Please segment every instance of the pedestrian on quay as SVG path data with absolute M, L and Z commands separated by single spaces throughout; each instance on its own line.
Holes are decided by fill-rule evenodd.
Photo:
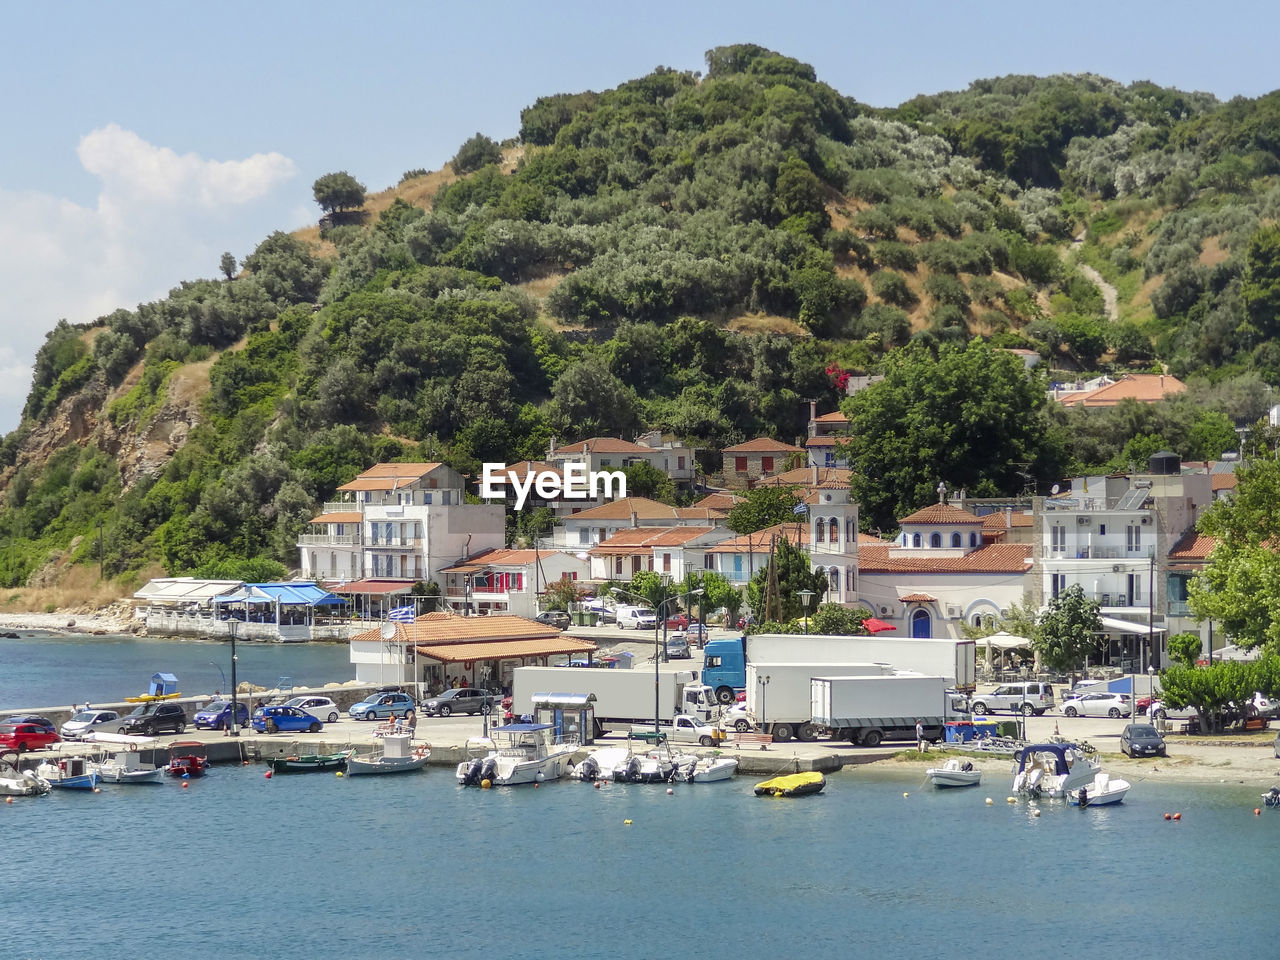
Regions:
M 922 722 L 918 717 L 915 724 L 915 733 L 918 753 L 924 753 L 924 734 Z

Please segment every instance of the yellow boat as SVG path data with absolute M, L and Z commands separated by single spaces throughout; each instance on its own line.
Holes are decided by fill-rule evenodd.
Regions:
M 131 697 L 126 697 L 124 702 L 133 703 L 137 703 L 167 700 L 177 698 L 181 696 L 180 692 L 165 694 L 150 694 Z
M 761 782 L 755 786 L 754 791 L 757 796 L 794 797 L 819 793 L 824 787 L 826 782 L 824 774 L 815 771 L 798 773 L 780 776 Z

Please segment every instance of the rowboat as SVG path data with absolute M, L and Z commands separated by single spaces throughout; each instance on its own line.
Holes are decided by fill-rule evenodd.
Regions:
M 336 753 L 321 755 L 300 755 L 272 758 L 270 763 L 273 773 L 280 773 L 320 772 L 345 768 L 355 750 L 349 750 Z

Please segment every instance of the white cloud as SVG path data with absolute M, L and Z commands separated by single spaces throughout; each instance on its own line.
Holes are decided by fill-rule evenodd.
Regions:
M 95 206 L 90 207 L 44 193 L 0 189 L 0 433 L 14 428 L 30 385 L 30 364 L 46 333 L 61 318 L 80 323 L 160 295 L 184 279 L 215 275 L 219 253 L 237 244 L 254 245 L 280 222 L 281 211 L 272 195 L 297 173 L 293 161 L 279 153 L 256 154 L 243 160 L 215 161 L 153 145 L 134 133 L 112 123 L 81 138 L 77 153 L 84 168 L 102 181 Z

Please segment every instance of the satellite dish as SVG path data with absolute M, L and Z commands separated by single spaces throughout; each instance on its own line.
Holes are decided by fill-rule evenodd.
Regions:
M 386 622 L 381 625 L 381 637 L 385 640 L 391 640 L 395 638 L 396 634 L 396 625 L 390 622 Z
M 1051 488 L 1051 495 L 1057 495 L 1060 491 L 1060 487 L 1058 484 L 1054 484 Z

